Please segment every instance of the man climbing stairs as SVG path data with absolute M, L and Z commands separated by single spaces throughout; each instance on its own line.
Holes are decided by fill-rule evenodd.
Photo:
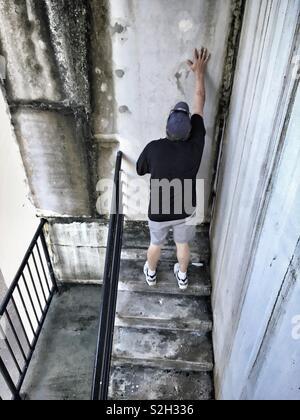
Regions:
M 163 399 L 175 400 L 182 399 L 213 399 L 212 373 L 213 367 L 213 356 L 211 335 L 212 327 L 212 319 L 210 303 L 211 290 L 208 267 L 209 257 L 208 232 L 206 227 L 200 227 L 192 251 L 194 264 L 190 268 L 189 274 L 190 284 L 188 290 L 180 291 L 173 273 L 175 255 L 172 255 L 172 243 L 170 238 L 164 250 L 164 258 L 158 269 L 158 283 L 156 287 L 151 288 L 146 284 L 143 272 L 144 258 L 148 244 L 147 231 L 139 231 L 138 237 L 134 235 L 134 229 L 129 229 L 125 235 L 123 247 L 123 253 L 128 256 L 134 250 L 139 249 L 140 259 L 123 259 L 121 266 L 115 327 L 110 387 L 110 399 L 158 400 Z

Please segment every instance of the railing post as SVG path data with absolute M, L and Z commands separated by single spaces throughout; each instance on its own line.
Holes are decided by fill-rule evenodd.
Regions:
M 59 291 L 53 268 L 49 252 L 46 241 L 44 233 L 44 232 L 42 229 L 40 236 L 43 249 L 47 263 L 49 271 L 54 288 L 57 293 Z
M 14 383 L 13 382 L 11 377 L 0 355 L 0 371 L 2 374 L 7 385 L 13 396 L 14 400 L 21 400 L 21 397 Z
M 103 279 L 103 300 L 100 312 L 100 316 L 99 329 L 97 339 L 97 343 L 95 363 L 93 376 L 92 395 L 92 401 L 98 401 L 103 384 L 101 384 L 101 378 L 103 374 L 105 356 L 105 347 L 107 343 L 107 322 L 109 311 L 109 295 L 111 286 L 112 256 L 114 243 L 115 225 L 116 215 L 111 213 L 109 224 L 106 255 Z
M 109 378 L 111 363 L 111 358 L 116 309 L 120 262 L 122 239 L 124 216 L 120 213 L 122 201 L 121 195 L 122 191 L 120 184 L 120 175 L 123 152 L 118 152 L 116 162 L 112 203 L 109 224 L 104 272 L 103 289 L 103 295 L 99 326 L 93 381 L 92 396 L 92 400 L 106 400 L 108 396 Z
M 19 372 L 20 376 L 16 385 L 14 380 L 11 376 L 9 370 L 0 354 L 0 374 L 3 378 L 8 388 L 13 396 L 14 400 L 21 400 L 20 391 L 22 386 L 40 334 L 51 302 L 55 291 L 57 292 L 58 288 L 51 261 L 44 233 L 43 228 L 47 221 L 42 219 L 13 281 L 0 306 L 0 316 L 5 315 L 11 330 L 25 363 L 21 369 L 9 342 L 4 338 L 6 346 Z M 14 293 L 17 289 L 21 304 L 33 333 L 34 339 L 31 344 L 19 309 L 15 300 Z M 21 339 L 10 315 L 8 311 L 8 306 L 12 304 L 21 328 L 22 336 L 24 336 L 29 350 L 29 354 L 24 350 Z M 28 297 L 30 303 L 38 325 L 37 331 L 33 325 L 30 313 L 20 287 L 20 278 L 23 281 Z M 48 290 L 51 295 L 47 298 L 41 278 L 34 253 L 35 247 L 37 247 Z M 42 314 L 40 318 L 36 310 L 36 306 L 25 276 L 25 269 L 27 268 L 35 295 L 36 300 L 40 308 Z M 39 238 L 41 241 L 45 258 L 49 273 L 46 274 L 45 267 L 45 263 L 41 256 L 38 245 Z M 35 278 L 38 279 L 45 301 L 45 305 L 41 303 L 40 297 L 37 290 Z M 33 260 L 37 277 L 34 278 L 30 265 L 31 259 Z M 49 284 L 49 274 L 51 279 L 51 291 Z M 0 394 L 0 401 L 2 399 Z

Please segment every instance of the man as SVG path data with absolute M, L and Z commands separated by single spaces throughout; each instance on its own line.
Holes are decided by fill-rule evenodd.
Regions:
M 203 154 L 206 132 L 203 119 L 203 114 L 205 103 L 205 74 L 210 55 L 207 49 L 202 47 L 201 51 L 195 50 L 194 61 L 187 61 L 196 78 L 195 100 L 194 107 L 194 115 L 190 118 L 189 106 L 183 102 L 177 104 L 170 114 L 167 124 L 167 138 L 154 141 L 147 145 L 137 162 L 137 173 L 141 176 L 151 173 L 151 198 L 149 208 L 149 224 L 151 239 L 151 244 L 148 251 L 148 257 L 144 269 L 146 280 L 149 286 L 155 286 L 157 281 L 157 268 L 163 246 L 170 229 L 172 228 L 177 249 L 178 262 L 173 269 L 180 290 L 186 290 L 188 286 L 188 278 L 187 273 L 190 260 L 190 250 L 189 243 L 194 239 L 196 230 L 192 220 L 196 209 L 196 180 Z M 191 188 L 187 188 L 190 182 Z

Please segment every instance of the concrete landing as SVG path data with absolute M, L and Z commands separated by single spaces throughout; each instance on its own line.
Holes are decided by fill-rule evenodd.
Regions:
M 95 354 L 101 299 L 101 287 L 95 286 L 83 286 L 77 285 L 63 288 L 61 295 L 54 297 L 36 350 L 22 392 L 27 394 L 27 399 L 34 400 L 89 400 L 91 393 L 94 360 Z

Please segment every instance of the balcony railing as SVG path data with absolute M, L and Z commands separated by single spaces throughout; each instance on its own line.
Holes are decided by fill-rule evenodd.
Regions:
M 120 178 L 122 159 L 122 152 L 119 152 L 117 156 L 114 181 L 114 185 L 111 214 L 110 217 L 108 238 L 104 273 L 103 290 L 103 298 L 101 307 L 99 331 L 97 342 L 97 347 L 93 383 L 92 396 L 92 400 L 106 400 L 108 395 L 113 339 L 116 311 L 116 307 L 121 255 L 124 217 L 122 209 L 122 188 Z
M 0 307 L 0 376 L 6 385 L 8 391 L 0 395 L 0 399 L 8 399 L 21 400 L 21 390 L 49 308 L 51 302 L 54 294 L 58 290 L 43 230 L 46 220 L 42 220 L 24 258 L 15 278 Z
M 33 239 L 11 286 L 0 307 L 0 386 L 4 381 L 5 389 L 0 399 L 22 400 L 21 390 L 52 300 L 58 289 L 45 238 L 44 231 L 46 220 L 42 220 Z M 101 306 L 99 329 L 96 352 L 92 394 L 92 400 L 106 400 L 108 396 L 115 319 L 123 233 L 124 218 L 122 206 L 122 189 L 120 177 L 122 160 L 123 155 L 120 151 L 117 156 L 114 183 L 112 206 L 110 217 L 106 259 L 104 270 L 103 295 Z

